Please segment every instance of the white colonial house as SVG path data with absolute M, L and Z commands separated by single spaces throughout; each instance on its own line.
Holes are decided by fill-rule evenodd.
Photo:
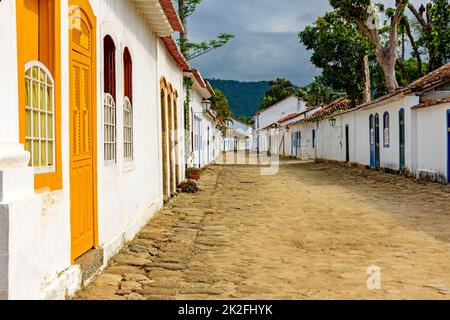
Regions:
M 279 132 L 275 132 L 278 128 L 279 123 L 283 121 L 286 118 L 294 118 L 299 116 L 303 113 L 307 111 L 307 104 L 295 95 L 292 95 L 278 102 L 264 110 L 256 114 L 253 118 L 254 123 L 253 146 L 253 150 L 257 152 L 268 152 L 277 154 L 282 152 L 283 147 Z
M 356 163 L 367 166 L 405 172 L 417 178 L 440 182 L 450 182 L 450 64 L 447 64 L 405 87 L 400 88 L 393 93 L 379 98 L 371 102 L 352 108 L 347 99 L 340 99 L 304 118 L 284 125 L 293 133 L 298 132 L 298 148 L 292 148 L 291 155 L 306 159 L 322 159 Z
M 134 238 L 137 233 L 176 191 L 177 184 L 185 178 L 185 127 L 183 72 L 190 69 L 173 40 L 172 33 L 183 30 L 171 0 L 2 0 L 0 4 L 0 26 L 3 31 L 0 40 L 0 94 L 2 98 L 0 124 L 0 299 L 58 299 L 71 296 L 120 249 L 125 242 Z M 196 109 L 203 120 L 203 142 L 206 149 L 210 138 L 206 130 L 214 125 L 213 116 Z M 206 163 L 216 155 L 211 147 L 201 162 Z M 208 88 L 197 89 L 200 99 L 209 97 Z
M 236 119 L 233 119 L 228 122 L 226 133 L 226 136 L 221 146 L 221 150 L 226 152 L 233 151 L 248 151 L 252 150 L 253 143 L 253 139 L 254 131 L 252 126 Z
M 217 127 L 217 114 L 211 107 L 210 98 L 215 94 L 209 82 L 205 81 L 198 70 L 193 69 L 185 72 L 185 76 L 189 77 L 192 81 L 193 85 L 191 92 L 190 115 L 190 147 L 191 153 L 187 155 L 189 167 L 193 167 L 202 168 L 214 162 L 219 154 L 219 150 L 220 132 Z

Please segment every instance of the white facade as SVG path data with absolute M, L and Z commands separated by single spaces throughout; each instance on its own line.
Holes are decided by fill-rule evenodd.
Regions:
M 343 162 L 350 162 L 375 168 L 389 169 L 393 171 L 406 171 L 411 175 L 417 178 L 441 182 L 450 182 L 450 85 L 450 64 L 447 65 L 394 94 L 345 111 L 339 111 L 333 114 L 321 115 L 322 109 L 316 110 L 317 120 L 313 116 L 310 121 L 297 121 L 283 126 L 279 129 L 282 133 L 288 126 L 291 136 L 291 144 L 285 147 L 285 154 L 304 159 L 322 159 Z M 298 148 L 292 148 L 292 141 L 297 140 L 293 136 L 299 131 Z M 435 74 L 441 75 L 436 78 Z
M 300 114 L 306 112 L 307 108 L 306 102 L 293 95 L 277 103 L 263 111 L 258 113 L 254 116 L 255 126 L 255 132 L 253 145 L 254 149 L 260 152 L 265 152 L 270 151 L 277 154 L 280 150 L 280 137 L 273 132 L 272 133 L 273 137 L 270 140 L 270 129 L 269 127 L 275 124 L 278 125 L 278 122 L 283 118 L 291 114 Z
M 95 151 L 97 155 L 97 247 L 103 249 L 103 266 L 118 251 L 125 242 L 131 240 L 138 232 L 163 205 L 162 147 L 160 81 L 163 77 L 177 95 L 175 102 L 177 127 L 184 128 L 183 94 L 183 74 L 159 37 L 163 33 L 170 31 L 170 25 L 163 13 L 155 16 L 162 21 L 157 33 L 154 29 L 156 18 L 149 27 L 147 21 L 129 1 L 118 1 L 97 0 L 89 2 L 96 17 L 97 62 L 96 66 L 97 84 L 95 95 L 97 103 L 97 147 Z M 0 1 L 0 25 L 5 31 L 0 39 L 0 47 L 9 49 L 0 52 L 0 93 L 4 98 L 1 106 L 0 129 L 0 299 L 61 299 L 71 295 L 82 285 L 82 274 L 79 266 L 71 262 L 71 250 L 69 132 L 69 112 L 70 86 L 68 73 L 69 67 L 69 35 L 68 1 L 61 2 L 61 163 L 56 164 L 62 168 L 62 188 L 56 191 L 34 190 L 34 170 L 28 167 L 29 153 L 19 144 L 18 117 L 17 45 L 15 0 Z M 112 163 L 104 162 L 103 85 L 103 38 L 110 34 L 116 46 L 117 159 Z M 125 161 L 123 155 L 123 61 L 122 54 L 126 46 L 130 50 L 133 63 L 133 161 Z M 174 161 L 179 167 L 178 174 L 180 180 L 184 178 L 184 143 L 184 130 L 178 130 L 174 135 L 175 142 Z M 155 5 L 159 5 L 158 1 L 148 1 Z
M 190 116 L 190 136 L 191 152 L 189 156 L 188 165 L 192 167 L 202 168 L 214 162 L 218 156 L 220 151 L 219 145 L 221 137 L 220 133 L 216 125 L 216 113 L 212 110 L 204 110 L 202 102 L 211 98 L 212 93 L 207 84 L 196 70 L 194 70 L 194 75 L 190 74 L 186 74 L 193 80 L 194 85 L 191 91 Z

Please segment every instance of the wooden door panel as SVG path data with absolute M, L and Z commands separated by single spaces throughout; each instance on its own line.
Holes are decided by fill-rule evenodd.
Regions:
M 93 28 L 84 10 L 79 10 L 79 15 L 74 19 L 80 22 L 72 24 L 80 30 L 70 29 L 70 160 L 71 214 L 72 258 L 74 260 L 95 247 L 96 228 L 95 224 L 96 202 L 95 139 L 96 139 L 94 122 L 95 118 L 95 58 L 94 49 L 95 33 Z

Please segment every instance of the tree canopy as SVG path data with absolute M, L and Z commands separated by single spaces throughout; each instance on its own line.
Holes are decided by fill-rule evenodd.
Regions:
M 211 99 L 212 105 L 212 109 L 216 111 L 217 113 L 217 119 L 218 123 L 224 127 L 229 120 L 230 122 L 233 118 L 233 114 L 229 105 L 228 100 L 224 93 L 222 91 L 218 89 L 214 89 L 215 94 Z
M 372 4 L 370 0 L 330 0 L 330 3 L 339 15 L 345 18 L 348 22 L 352 22 L 356 24 L 363 35 L 373 43 L 374 47 L 374 53 L 379 64 L 383 72 L 387 88 L 389 92 L 395 91 L 398 87 L 398 82 L 396 78 L 395 70 L 397 59 L 398 35 L 398 27 L 403 17 L 404 10 L 408 4 L 408 0 L 396 0 L 396 4 L 395 8 L 386 8 L 380 4 L 376 7 L 389 18 L 390 22 L 382 28 L 379 24 L 380 17 Z
M 364 57 L 372 52 L 374 47 L 372 43 L 360 32 L 355 24 L 351 23 L 335 12 L 330 12 L 323 17 L 319 17 L 313 26 L 307 26 L 303 31 L 299 33 L 300 42 L 304 44 L 307 49 L 313 51 L 311 60 L 315 66 L 323 70 L 321 80 L 323 85 L 331 87 L 339 91 L 344 91 L 354 101 L 360 101 L 364 87 L 363 74 L 362 70 Z
M 200 43 L 193 42 L 189 40 L 188 29 L 188 18 L 196 11 L 197 7 L 204 0 L 178 0 L 178 13 L 181 20 L 184 28 L 184 32 L 180 34 L 179 43 L 180 49 L 182 53 L 187 60 L 192 60 L 210 52 L 216 49 L 220 48 L 224 46 L 232 39 L 236 37 L 234 34 L 228 33 L 222 33 L 217 36 L 217 38 L 212 40 L 199 42 Z
M 261 102 L 260 106 L 260 110 L 263 110 L 284 99 L 296 93 L 297 89 L 292 83 L 292 82 L 286 79 L 282 78 L 278 78 L 273 81 L 269 81 L 270 89 L 266 93 Z

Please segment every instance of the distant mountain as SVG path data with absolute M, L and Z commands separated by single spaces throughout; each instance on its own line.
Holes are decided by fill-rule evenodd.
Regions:
M 268 81 L 250 82 L 245 82 L 230 80 L 224 80 L 210 79 L 209 81 L 213 87 L 223 91 L 227 97 L 230 105 L 235 117 L 238 118 L 241 116 L 252 116 L 257 112 L 262 99 L 267 91 L 270 89 Z

